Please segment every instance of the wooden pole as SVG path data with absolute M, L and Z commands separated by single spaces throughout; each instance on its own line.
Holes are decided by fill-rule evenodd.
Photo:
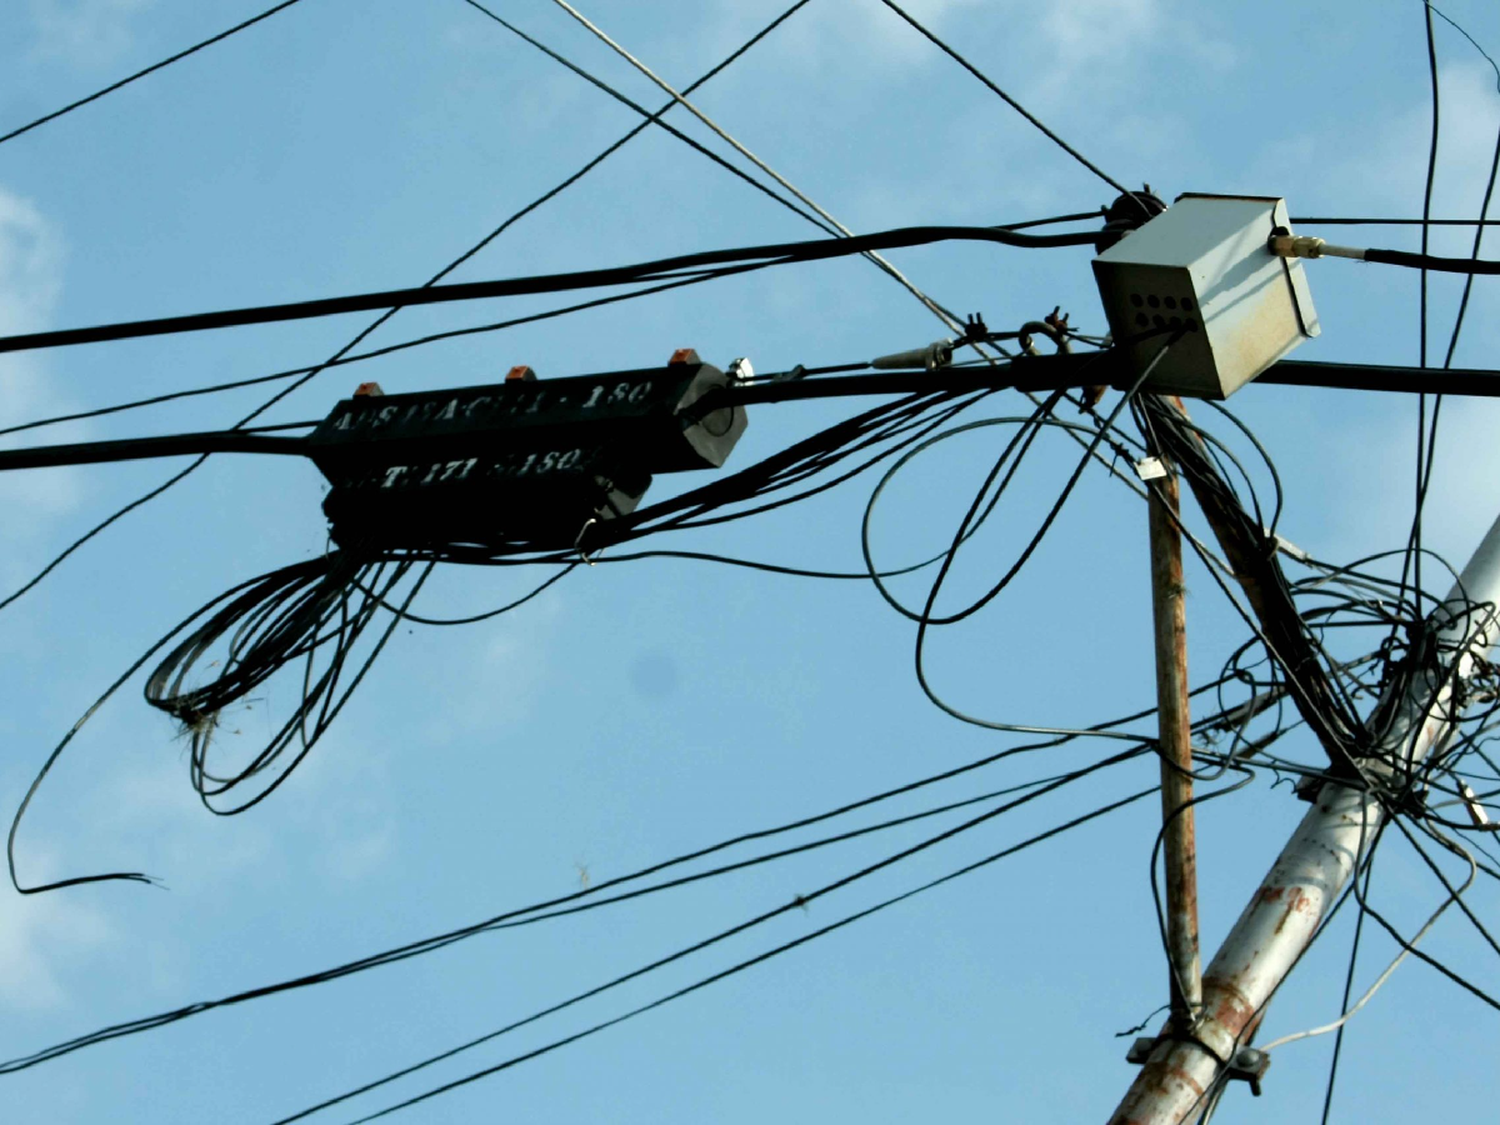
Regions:
M 1186 648 L 1186 631 L 1178 479 L 1166 462 L 1166 474 L 1150 482 L 1149 525 L 1159 731 L 1166 904 L 1167 945 L 1170 964 L 1170 1005 L 1172 1026 L 1185 1034 L 1193 1027 L 1201 1008 L 1202 992 L 1199 945 L 1192 759 Z

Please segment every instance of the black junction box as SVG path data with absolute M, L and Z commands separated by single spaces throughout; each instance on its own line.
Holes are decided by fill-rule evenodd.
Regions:
M 309 455 L 333 487 L 323 503 L 333 537 L 341 546 L 418 547 L 448 543 L 526 543 L 545 548 L 572 546 L 589 520 L 609 520 L 633 511 L 655 473 L 721 467 L 748 423 L 742 406 L 713 406 L 711 393 L 729 385 L 725 374 L 686 351 L 666 367 L 546 380 L 522 377 L 520 367 L 503 383 L 439 391 L 389 395 L 365 392 L 340 402 L 309 438 Z

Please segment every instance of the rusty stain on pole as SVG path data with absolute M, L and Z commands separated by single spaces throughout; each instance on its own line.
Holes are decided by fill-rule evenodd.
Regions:
M 1191 731 L 1186 646 L 1186 629 L 1178 480 L 1168 464 L 1168 473 L 1150 483 L 1149 524 L 1164 833 L 1163 850 L 1166 879 L 1166 920 L 1170 975 L 1171 1025 L 1184 1033 L 1194 1025 L 1202 1000 L 1199 945 L 1194 812 L 1190 803 L 1193 797 Z

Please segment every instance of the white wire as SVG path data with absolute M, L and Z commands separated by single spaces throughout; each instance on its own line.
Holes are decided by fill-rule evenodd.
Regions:
M 638 70 L 738 152 L 846 236 L 852 236 L 854 232 L 839 221 L 743 145 L 643 63 L 565 0 L 552 1 Z M 961 333 L 965 327 L 933 301 L 878 252 L 871 251 L 864 254 L 920 301 L 950 329 Z
M 848 237 L 852 231 L 748 149 L 659 76 L 580 12 L 567 0 L 553 0 L 553 2 L 644 75 L 742 155 L 826 221 Z M 863 255 L 905 288 L 951 330 L 961 333 L 966 328 L 939 306 L 878 252 L 870 251 Z M 1108 472 L 1142 499 L 1148 497 L 1145 489 L 1123 472 L 1100 450 L 1095 450 L 1094 457 Z M 974 346 L 992 365 L 998 360 L 980 345 Z M 1068 431 L 1070 437 L 1082 446 L 1087 444 L 1079 435 Z M 1041 399 L 1026 390 L 1025 395 L 1036 405 Z
M 1361 1010 L 1409 955 L 1412 948 L 1423 938 L 1442 915 L 1472 883 L 1477 873 L 1477 865 L 1467 851 L 1462 851 L 1470 866 L 1470 873 L 1463 885 L 1445 899 L 1420 930 L 1412 938 L 1357 1002 L 1335 1021 L 1319 1027 L 1289 1034 L 1259 1048 L 1265 1053 L 1292 1042 L 1336 1031 Z

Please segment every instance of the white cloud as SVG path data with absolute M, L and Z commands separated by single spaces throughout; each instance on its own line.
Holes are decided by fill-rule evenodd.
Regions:
M 30 5 L 36 40 L 32 49 L 33 57 L 48 61 L 60 61 L 81 70 L 92 70 L 115 62 L 130 49 L 134 41 L 131 22 L 135 15 L 150 6 L 155 0 L 31 0 Z
M 147 872 L 170 890 L 190 894 L 226 880 L 230 881 L 275 859 L 278 844 L 267 825 L 245 817 L 222 820 L 206 811 L 190 782 L 186 761 L 161 753 L 148 765 L 122 769 L 105 776 L 88 800 L 98 803 L 86 812 L 112 864 Z
M 57 235 L 30 201 L 0 189 L 0 333 L 11 334 L 33 329 L 48 318 L 60 290 L 62 251 Z M 8 393 L 0 409 L 9 409 Z
M 1129 44 L 1157 34 L 1162 25 L 1162 11 L 1158 0 L 1070 0 L 1070 2 L 1050 5 L 1040 21 L 1041 28 L 1063 59 L 1081 65 L 1105 57 L 1118 57 Z
M 62 285 L 65 252 L 60 235 L 33 203 L 0 187 L 0 335 L 40 330 L 48 325 Z M 73 510 L 80 498 L 80 479 L 73 469 L 58 469 L 0 473 L 0 509 L 7 513 L 4 539 L 11 547 L 40 540 L 51 519 Z M 43 362 L 22 352 L 0 357 L 0 427 L 66 411 L 70 405 L 49 383 Z M 0 565 L 0 582 L 10 586 L 28 566 L 9 560 Z M 60 430 L 49 431 L 49 440 L 77 440 L 80 428 L 71 426 L 65 437 Z M 3 557 L 14 561 L 15 555 L 8 550 Z
M 58 968 L 71 957 L 96 949 L 107 942 L 112 934 L 103 916 L 66 892 L 21 896 L 6 890 L 6 901 L 0 909 L 0 1009 L 44 1010 L 66 1004 L 67 992 L 58 975 Z M 29 846 L 27 860 L 30 877 L 40 882 L 56 874 L 47 855 Z
M 542 686 L 552 674 L 547 656 L 552 650 L 551 641 L 560 626 L 564 601 L 550 591 L 532 603 L 493 622 L 473 626 L 475 633 L 467 646 L 454 643 L 457 638 L 446 638 L 445 677 L 451 702 L 441 719 L 433 719 L 432 730 L 456 733 L 483 731 L 491 733 L 515 726 L 530 716 Z M 581 585 L 587 572 L 573 574 L 559 585 Z
M 1385 213 L 1415 214 L 1423 193 L 1430 134 L 1430 110 L 1425 98 L 1401 114 L 1376 116 L 1346 133 L 1344 152 L 1322 153 L 1328 178 L 1350 192 L 1349 207 L 1383 209 Z M 1488 174 L 1500 120 L 1500 95 L 1496 91 L 1494 72 L 1484 63 L 1445 66 L 1440 75 L 1440 147 L 1434 199 L 1435 215 L 1476 213 Z
M 918 64 L 935 53 L 935 48 L 905 21 L 876 0 L 823 0 L 811 5 L 781 26 L 770 42 L 782 62 L 806 69 L 819 69 L 836 60 L 846 61 L 852 55 L 867 67 Z M 964 11 L 978 7 L 984 0 L 903 0 L 901 7 L 936 34 L 946 34 Z M 764 11 L 750 13 L 742 4 L 726 4 L 719 7 L 718 22 L 711 27 L 710 38 L 719 45 L 738 44 L 766 22 Z
M 1425 542 L 1460 567 L 1500 507 L 1500 456 L 1493 439 L 1500 408 L 1493 400 L 1450 398 L 1444 401 L 1434 477 L 1424 515 Z M 1347 213 L 1417 215 L 1424 190 L 1431 112 L 1423 97 L 1402 113 L 1351 123 L 1345 153 L 1322 154 L 1333 194 Z M 1417 411 L 1415 401 L 1397 403 L 1361 423 L 1341 427 L 1339 441 L 1368 468 L 1353 482 L 1345 512 L 1336 519 L 1365 546 L 1403 543 L 1411 518 Z M 1433 212 L 1439 217 L 1477 214 L 1500 129 L 1500 102 L 1493 71 L 1484 63 L 1445 67 L 1440 76 L 1441 110 L 1440 143 Z M 1497 292 L 1481 278 L 1474 288 L 1455 365 L 1488 367 L 1499 335 L 1496 330 Z M 1429 361 L 1441 365 L 1456 309 L 1459 286 L 1455 278 L 1433 277 Z M 1400 307 L 1400 351 L 1385 361 L 1411 362 L 1415 349 L 1415 276 L 1404 278 L 1412 305 Z M 1472 230 L 1435 231 L 1433 252 L 1466 257 L 1472 247 Z M 1387 230 L 1378 238 L 1371 232 L 1368 244 L 1416 247 L 1413 234 Z M 1491 235 L 1485 257 L 1495 257 L 1500 240 Z M 1390 455 L 1379 460 L 1369 458 L 1368 450 L 1389 450 Z
M 1201 9 L 1192 10 L 1191 17 L 1173 0 L 1070 0 L 1050 6 L 1036 26 L 1041 40 L 1030 49 L 1041 68 L 1027 95 L 1038 104 L 1079 105 L 1096 98 L 1103 90 L 1124 88 L 1141 80 L 1142 73 L 1150 70 L 1152 56 L 1167 56 L 1177 68 L 1187 61 L 1199 70 L 1217 74 L 1232 70 L 1238 57 L 1233 45 L 1208 29 L 1209 21 Z M 1032 8 L 1016 3 L 1014 15 L 1019 27 L 1032 19 Z M 1158 120 L 1151 132 L 1154 139 L 1175 135 Z
M 1236 56 L 1233 46 L 1204 29 L 1200 10 L 1191 19 L 1177 18 L 1179 5 L 1171 0 L 1071 0 L 1046 6 L 1040 17 L 1036 6 L 1016 0 L 983 3 L 986 27 L 998 19 L 1014 30 L 1013 46 L 1002 69 L 1014 72 L 1016 63 L 1025 59 L 1032 74 L 1042 76 L 1040 89 L 1034 76 L 1028 78 L 1027 100 L 1068 92 L 1063 101 L 1079 102 L 1078 79 L 1116 84 L 1128 81 L 1146 65 L 1149 53 L 1164 53 L 1193 59 L 1218 71 L 1233 67 Z M 941 62 L 935 48 L 915 29 L 876 0 L 858 0 L 841 8 L 837 21 L 824 27 L 837 29 L 844 45 L 851 39 L 891 60 Z M 1000 65 L 987 56 L 975 57 L 963 37 L 963 23 L 979 0 L 907 0 L 901 5 L 911 16 L 987 72 Z
M 337 837 L 330 839 L 328 853 L 324 859 L 330 875 L 345 882 L 358 882 L 377 871 L 391 855 L 395 837 L 394 828 L 388 824 L 349 838 Z

